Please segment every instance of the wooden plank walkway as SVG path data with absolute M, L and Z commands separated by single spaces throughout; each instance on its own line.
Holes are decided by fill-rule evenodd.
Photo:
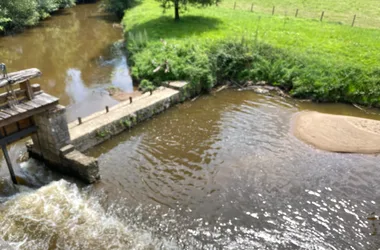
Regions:
M 17 104 L 14 108 L 9 107 L 4 109 L 0 109 L 0 127 L 2 127 L 12 123 L 29 117 L 47 110 L 53 106 L 58 104 L 59 99 L 55 97 L 45 93 L 40 93 L 31 100 Z

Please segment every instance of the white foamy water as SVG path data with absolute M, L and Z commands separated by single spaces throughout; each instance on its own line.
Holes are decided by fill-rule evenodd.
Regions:
M 71 184 L 66 181 L 62 180 L 52 183 L 35 191 L 24 192 L 9 198 L 0 208 L 0 247 L 2 242 L 10 246 L 14 249 L 40 250 L 41 249 L 156 249 L 157 247 L 165 249 L 176 249 L 176 247 L 163 239 L 159 239 L 154 237 L 147 231 L 137 229 L 109 213 L 104 210 L 100 204 L 97 198 L 78 188 L 75 184 Z

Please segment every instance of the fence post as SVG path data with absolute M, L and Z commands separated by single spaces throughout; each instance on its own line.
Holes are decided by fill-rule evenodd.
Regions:
M 298 17 L 298 13 L 299 9 L 297 9 L 296 12 L 295 17 Z
M 236 9 L 236 0 L 234 4 L 234 9 Z
M 80 117 L 78 117 L 78 122 L 80 126 L 82 123 L 82 118 Z
M 275 12 L 275 6 L 273 6 L 272 13 L 273 16 Z
M 254 4 L 252 2 L 251 8 L 251 12 L 253 12 L 253 8 Z
M 356 13 L 353 18 L 352 25 L 353 28 L 355 23 L 356 17 Z
M 324 12 L 323 10 L 320 18 L 321 23 L 322 22 L 324 17 Z

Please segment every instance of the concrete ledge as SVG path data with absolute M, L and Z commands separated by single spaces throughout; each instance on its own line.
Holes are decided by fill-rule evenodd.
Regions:
M 85 183 L 90 184 L 95 182 L 100 179 L 99 168 L 98 162 L 95 158 L 87 156 L 78 151 L 71 145 L 66 146 L 65 148 L 61 150 L 61 155 L 55 159 L 57 161 L 52 161 L 47 159 L 36 149 L 32 143 L 28 143 L 27 146 L 28 152 L 30 157 L 40 160 L 46 163 L 47 167 L 55 171 L 58 171 L 64 174 L 71 176 L 76 177 L 80 179 Z
M 72 142 L 76 149 L 82 152 L 107 140 L 111 137 L 131 128 L 140 122 L 144 121 L 178 103 L 181 102 L 181 96 L 179 91 L 168 88 L 161 87 L 150 95 L 149 93 L 144 95 L 144 97 L 139 99 L 131 104 L 127 103 L 122 103 L 110 109 L 109 113 L 94 114 L 89 118 L 82 119 L 82 125 L 74 124 L 76 125 L 70 124 L 69 129 Z
M 99 168 L 98 162 L 95 158 L 87 156 L 76 150 L 75 150 L 67 154 L 62 157 L 62 164 L 65 169 L 69 170 L 71 175 L 75 175 L 84 181 L 88 183 L 93 183 L 100 179 Z
M 182 102 L 194 97 L 194 96 L 198 95 L 201 91 L 201 89 L 196 89 L 198 88 L 190 84 L 185 81 L 171 81 L 169 82 L 164 82 L 163 81 L 162 86 L 176 90 L 180 92 L 180 101 Z
M 61 172 L 65 174 L 77 177 L 87 183 L 92 183 L 96 181 L 100 178 L 97 159 L 85 155 L 81 153 L 107 140 L 111 137 L 131 128 L 139 123 L 144 121 L 176 104 L 184 101 L 200 93 L 189 84 L 185 82 L 178 81 L 176 82 L 164 83 L 167 87 L 161 86 L 151 94 L 147 93 L 134 99 L 132 103 L 128 101 L 123 102 L 110 108 L 108 113 L 104 111 L 98 112 L 86 117 L 82 118 L 82 124 L 79 125 L 77 121 L 67 124 L 64 112 L 64 108 L 59 109 L 54 115 L 44 114 L 39 117 L 38 123 L 41 127 L 41 135 L 32 137 L 33 141 L 36 145 L 31 144 L 27 146 L 28 150 L 30 156 L 41 160 L 47 163 L 48 167 Z

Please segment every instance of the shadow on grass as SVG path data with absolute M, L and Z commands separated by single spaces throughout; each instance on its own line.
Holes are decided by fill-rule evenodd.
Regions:
M 175 21 L 173 17 L 165 16 L 160 17 L 141 24 L 136 25 L 131 28 L 132 33 L 144 32 L 146 31 L 150 40 L 154 40 L 170 38 L 183 38 L 195 35 L 199 35 L 205 32 L 212 30 L 218 29 L 220 24 L 222 24 L 222 21 L 216 18 L 197 16 L 182 16 L 179 21 Z

